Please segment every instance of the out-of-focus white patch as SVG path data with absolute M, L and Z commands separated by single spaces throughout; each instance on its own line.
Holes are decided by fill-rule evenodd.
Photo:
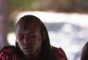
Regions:
M 9 33 L 7 37 L 9 45 L 10 44 L 11 45 L 15 45 L 16 38 L 15 33 Z
M 36 16 L 42 20 L 43 22 L 52 23 L 64 22 L 76 24 L 84 27 L 88 26 L 88 14 L 72 13 L 60 13 L 52 12 L 38 11 L 26 11 L 28 12 L 23 12 L 19 13 L 16 19 L 16 22 L 22 17 L 25 15 L 32 15 Z

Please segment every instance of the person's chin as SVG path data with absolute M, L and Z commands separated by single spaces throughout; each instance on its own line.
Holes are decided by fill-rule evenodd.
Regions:
M 24 52 L 25 55 L 32 55 L 32 52 Z
M 32 52 L 34 51 L 26 50 L 24 52 L 25 55 L 32 55 L 33 53 Z

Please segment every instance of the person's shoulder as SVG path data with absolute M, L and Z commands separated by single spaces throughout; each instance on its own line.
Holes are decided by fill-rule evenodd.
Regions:
M 5 47 L 0 50 L 0 54 L 6 54 L 6 55 L 10 54 L 15 53 L 16 47 L 14 46 L 7 46 Z
M 62 48 L 60 48 L 52 47 L 52 49 L 53 53 L 56 58 L 56 60 L 67 60 L 67 57 L 65 53 Z

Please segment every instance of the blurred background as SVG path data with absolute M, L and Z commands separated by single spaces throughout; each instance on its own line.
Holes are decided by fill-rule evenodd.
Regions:
M 15 26 L 16 22 L 20 19 L 19 18 L 27 14 L 32 14 L 38 17 L 43 21 L 46 26 L 47 27 L 50 39 L 50 41 L 51 45 L 59 48 L 60 47 L 64 50 L 68 58 L 68 60 L 80 60 L 80 57 L 81 51 L 84 45 L 87 41 L 88 37 L 88 0 L 0 0 L 0 48 L 1 50 L 4 46 L 11 45 L 15 45 L 16 38 L 15 33 Z

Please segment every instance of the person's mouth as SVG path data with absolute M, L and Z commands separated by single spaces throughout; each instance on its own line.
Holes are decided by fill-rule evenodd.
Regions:
M 22 49 L 29 50 L 30 50 L 34 47 L 30 46 L 27 46 Z

